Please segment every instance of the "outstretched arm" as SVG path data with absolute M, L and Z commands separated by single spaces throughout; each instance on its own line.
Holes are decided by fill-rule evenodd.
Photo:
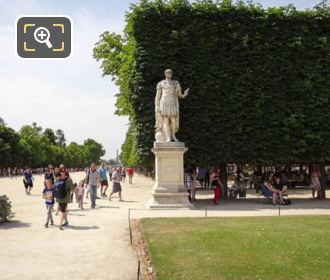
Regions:
M 177 89 L 177 93 L 178 97 L 182 99 L 186 98 L 189 93 L 189 88 L 184 91 L 184 94 L 182 94 L 181 87 L 179 83 L 178 82 Z

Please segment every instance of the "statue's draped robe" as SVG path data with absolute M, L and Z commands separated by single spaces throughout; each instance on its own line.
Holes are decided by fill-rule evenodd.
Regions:
M 176 132 L 178 131 L 179 127 L 179 102 L 178 97 L 182 95 L 181 91 L 181 87 L 178 81 L 174 80 L 169 81 L 165 80 L 163 80 L 157 84 L 157 91 L 161 91 L 161 95 L 159 107 L 160 111 L 160 115 L 162 118 L 166 117 L 171 118 L 175 117 L 176 119 Z M 159 117 L 156 116 L 156 128 L 159 128 L 163 125 L 160 122 Z
M 163 92 L 162 93 L 160 101 L 160 110 L 161 116 L 166 117 L 175 117 L 179 115 L 179 105 L 178 96 L 179 96 L 181 92 L 181 88 L 179 82 L 174 80 L 170 81 L 171 82 L 164 80 L 160 82 L 159 82 L 157 86 L 157 90 L 161 90 Z

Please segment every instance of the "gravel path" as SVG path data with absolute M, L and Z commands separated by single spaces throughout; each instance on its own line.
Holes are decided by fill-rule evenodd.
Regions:
M 130 245 L 128 225 L 128 209 L 131 208 L 131 218 L 152 217 L 176 217 L 181 216 L 204 217 L 206 207 L 208 216 L 255 216 L 278 215 L 279 209 L 263 201 L 259 201 L 253 191 L 249 191 L 248 199 L 221 202 L 219 206 L 214 206 L 210 203 L 211 191 L 198 191 L 196 206 L 196 210 L 147 210 L 144 205 L 149 198 L 153 181 L 147 178 L 135 175 L 133 184 L 123 183 L 123 194 L 124 202 L 119 202 L 117 196 L 110 202 L 106 199 L 97 200 L 98 207 L 94 210 L 90 209 L 88 201 L 85 200 L 85 210 L 79 210 L 76 203 L 69 204 L 69 227 L 62 231 L 58 230 L 59 216 L 54 216 L 56 225 L 47 229 L 43 227 L 46 213 L 44 202 L 41 196 L 42 186 L 42 176 L 35 176 L 35 186 L 30 197 L 25 195 L 22 178 L 15 179 L 5 178 L 0 178 L 0 194 L 6 194 L 10 197 L 15 215 L 14 221 L 0 225 L 0 275 L 1 280 L 14 280 L 18 279 L 31 280 L 46 279 L 81 280 L 90 279 L 103 280 L 107 279 L 120 280 L 131 280 L 136 279 L 137 265 L 137 258 Z M 310 191 L 300 191 L 290 196 L 293 200 L 293 205 L 281 207 L 281 215 L 330 214 L 330 205 L 329 200 L 321 201 L 314 201 L 310 199 Z M 82 177 L 84 173 L 72 173 L 73 182 L 78 182 Z

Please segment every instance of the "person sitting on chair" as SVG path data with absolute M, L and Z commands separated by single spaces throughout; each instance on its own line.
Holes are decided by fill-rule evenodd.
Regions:
M 261 192 L 263 196 L 268 197 L 272 197 L 273 203 L 273 205 L 276 205 L 276 201 L 278 192 L 275 188 L 273 188 L 269 179 L 265 177 L 262 181 Z M 282 195 L 281 198 L 282 200 Z
M 281 177 L 279 176 L 275 176 L 275 182 L 273 183 L 273 187 L 276 191 L 277 189 L 277 199 L 279 199 L 281 204 L 283 204 L 283 195 L 287 194 L 288 190 L 287 186 L 282 183 L 281 182 Z

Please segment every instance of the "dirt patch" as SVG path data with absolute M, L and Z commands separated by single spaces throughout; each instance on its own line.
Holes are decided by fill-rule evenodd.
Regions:
M 143 280 L 156 280 L 156 276 L 150 257 L 148 250 L 148 249 L 144 236 L 143 230 L 141 225 L 140 220 L 134 219 L 132 221 L 131 219 L 132 239 L 132 244 L 133 248 L 135 251 L 140 262 L 140 279 Z

